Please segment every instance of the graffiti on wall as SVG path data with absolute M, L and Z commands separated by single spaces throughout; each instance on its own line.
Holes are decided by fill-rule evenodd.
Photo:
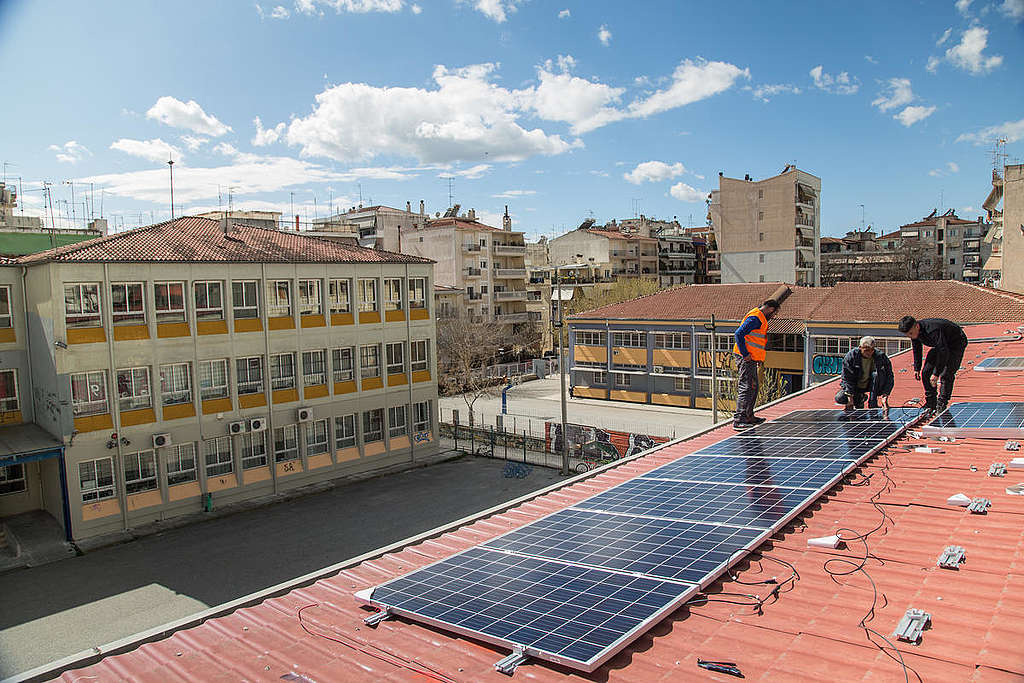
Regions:
M 709 350 L 700 350 L 697 354 L 697 368 L 708 369 L 712 368 L 712 356 L 714 356 L 714 361 L 719 369 L 735 369 L 735 363 L 736 357 L 734 353 L 730 351 L 721 351 L 713 352 Z
M 842 367 L 843 357 L 836 355 L 815 355 L 812 359 L 812 373 L 818 375 L 837 375 L 842 373 Z
M 568 423 L 566 427 L 570 453 L 586 459 L 611 460 L 628 457 L 668 441 L 668 437 L 661 437 L 604 429 L 590 426 Z M 561 423 L 545 422 L 546 447 L 549 452 L 560 453 L 562 446 Z

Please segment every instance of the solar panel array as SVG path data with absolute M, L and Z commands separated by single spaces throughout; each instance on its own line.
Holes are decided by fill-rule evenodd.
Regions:
M 983 360 L 975 366 L 975 370 L 986 372 L 1011 371 L 1024 371 L 1024 357 L 991 357 Z
M 922 430 L 924 434 L 932 436 L 973 437 L 980 438 L 1024 438 L 1024 402 L 967 402 L 951 405 Z
M 692 598 L 730 566 L 789 521 L 869 455 L 899 434 L 920 411 L 912 409 L 905 411 L 799 411 L 713 444 L 475 547 L 357 594 L 362 603 L 505 647 L 524 654 L 591 672 L 659 620 Z

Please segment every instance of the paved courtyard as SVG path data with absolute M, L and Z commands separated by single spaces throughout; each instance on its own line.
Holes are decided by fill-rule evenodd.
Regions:
M 558 471 L 534 466 L 523 480 L 503 476 L 504 461 L 466 457 L 432 466 L 340 486 L 321 493 L 156 534 L 47 565 L 0 574 L 0 679 L 189 615 L 356 556 L 483 510 L 559 481 Z
M 680 437 L 712 425 L 712 412 L 705 410 L 577 398 L 567 400 L 567 418 L 568 422 L 664 437 Z M 508 412 L 505 420 L 506 428 L 511 430 L 514 424 L 517 431 L 528 429 L 535 434 L 542 434 L 544 421 L 560 421 L 560 379 L 556 376 L 529 382 L 516 386 L 508 392 Z M 474 405 L 474 413 L 484 416 L 483 424 L 494 424 L 494 417 L 501 413 L 500 387 L 494 396 L 481 397 Z M 460 395 L 440 398 L 443 421 L 450 421 L 452 409 L 459 410 L 461 423 L 466 424 L 466 403 Z

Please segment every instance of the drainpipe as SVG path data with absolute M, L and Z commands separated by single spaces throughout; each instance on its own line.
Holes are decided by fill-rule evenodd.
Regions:
M 121 441 L 121 432 L 119 408 L 117 403 L 111 400 L 109 388 L 116 387 L 116 369 L 113 350 L 113 337 L 112 312 L 109 305 L 102 306 L 103 293 L 102 288 L 99 294 L 101 307 L 104 311 L 103 322 L 108 341 L 107 346 L 111 376 L 115 381 L 108 386 L 108 406 L 113 417 L 113 427 L 117 436 L 115 436 L 116 462 L 114 470 L 115 482 L 119 477 L 123 483 L 117 487 L 122 516 L 123 532 L 128 530 L 127 502 L 126 483 L 124 479 L 124 462 Z M 103 287 L 109 286 L 109 270 L 108 263 L 103 263 Z M 150 395 L 153 396 L 151 377 L 151 386 Z
M 27 396 L 32 397 L 32 414 L 33 422 L 37 422 L 35 413 L 34 392 L 34 381 L 31 356 L 28 351 L 30 347 L 29 340 L 29 309 L 27 295 L 27 266 L 22 266 L 22 271 L 21 275 L 25 332 L 26 357 L 28 370 L 27 374 L 28 384 L 28 391 Z
M 403 295 L 406 311 L 406 341 L 403 345 L 403 353 L 406 346 L 409 350 L 406 368 L 408 403 L 406 419 L 407 423 L 407 434 L 410 444 L 410 462 L 415 462 L 415 440 L 414 421 L 415 405 L 413 401 L 413 387 L 411 363 L 412 348 L 411 329 L 411 307 L 408 299 L 410 288 L 409 265 L 407 262 L 404 269 L 405 273 L 405 291 Z M 426 296 L 426 278 L 424 278 L 424 305 L 427 305 Z M 401 234 L 399 229 L 399 253 L 401 253 Z
M 273 492 L 275 496 L 279 493 L 279 483 L 276 468 L 276 454 L 274 450 L 274 428 L 272 394 L 272 384 L 270 362 L 269 321 L 268 304 L 266 294 L 266 274 L 265 263 L 261 263 L 261 283 L 263 304 L 261 312 L 261 321 L 264 333 L 266 365 L 263 372 L 264 376 L 264 392 L 267 403 L 267 429 L 268 433 L 267 444 L 268 461 L 270 465 L 273 484 Z M 257 302 L 259 303 L 262 294 L 257 290 Z M 296 426 L 296 437 L 298 446 L 298 426 Z M 297 301 L 292 295 L 292 302 Z

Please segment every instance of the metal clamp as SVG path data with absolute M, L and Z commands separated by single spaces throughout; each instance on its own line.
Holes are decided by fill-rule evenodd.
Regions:
M 518 666 L 523 664 L 529 659 L 522 647 L 515 647 L 512 653 L 495 663 L 494 667 L 497 672 L 510 676 L 512 676 Z
M 968 511 L 974 514 L 986 514 L 988 509 L 991 505 L 990 499 L 980 498 L 974 498 L 968 506 Z
M 941 568 L 952 569 L 959 569 L 960 565 L 965 561 L 965 549 L 960 546 L 951 545 L 945 548 L 938 558 L 937 562 L 937 566 Z
M 1019 451 L 1021 447 L 1020 443 L 1016 441 L 1007 441 L 1004 446 L 1004 449 L 1008 451 Z
M 909 608 L 899 623 L 893 635 L 900 640 L 910 642 L 916 644 L 920 642 L 923 630 L 931 624 L 931 615 L 923 610 L 913 608 Z
M 1006 472 L 1006 464 L 997 462 L 991 465 L 988 472 L 988 476 L 993 477 L 1001 477 L 1005 476 Z
M 372 628 L 376 628 L 379 623 L 392 617 L 390 610 L 390 608 L 384 607 L 379 611 L 363 619 L 364 624 Z

